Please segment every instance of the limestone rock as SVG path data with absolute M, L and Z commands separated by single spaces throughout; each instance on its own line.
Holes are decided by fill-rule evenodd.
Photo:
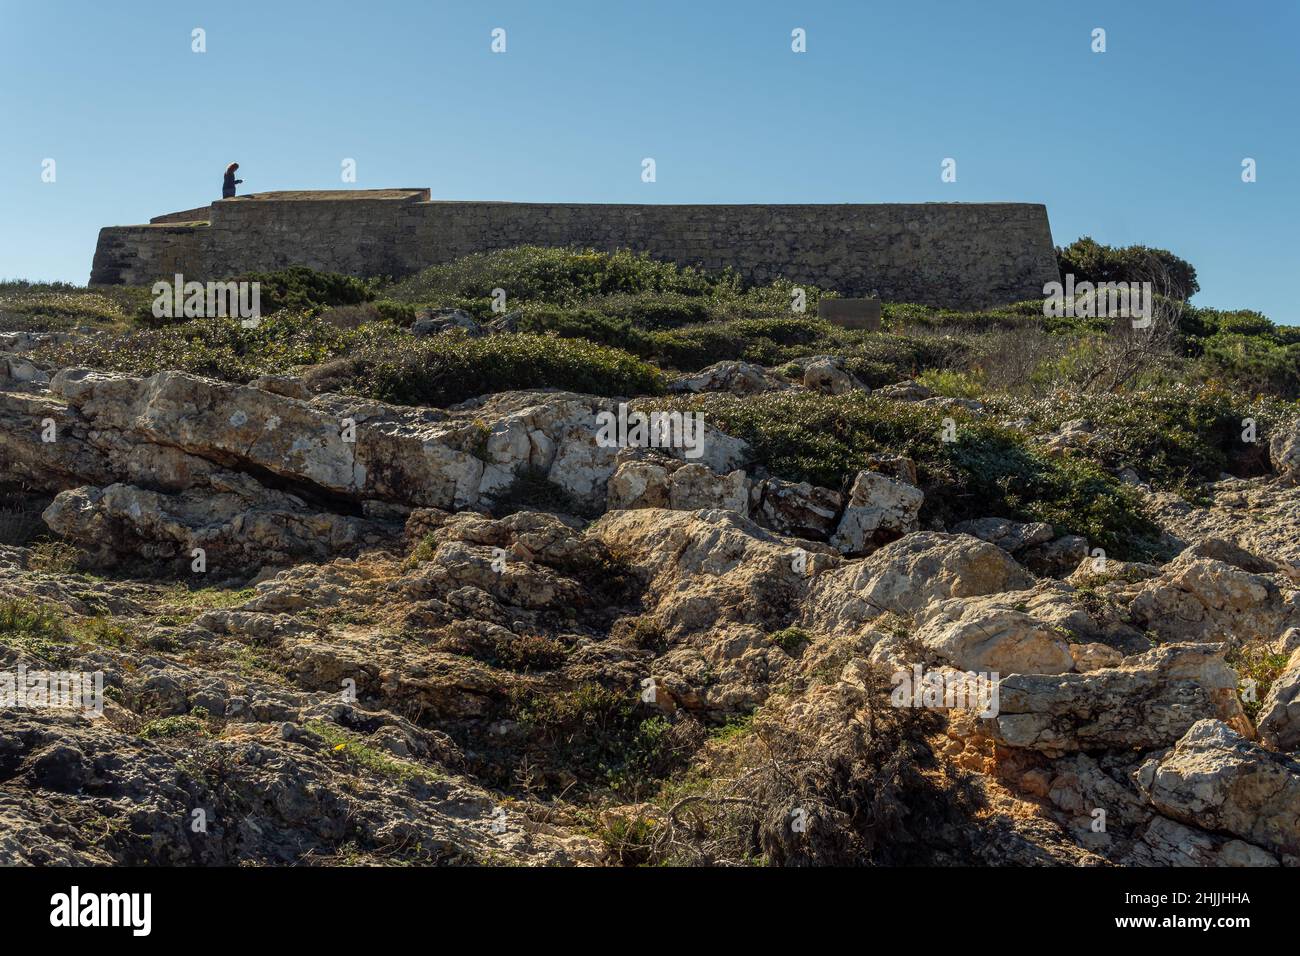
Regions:
M 952 526 L 952 532 L 969 534 L 994 544 L 1013 554 L 1026 548 L 1047 543 L 1053 540 L 1054 532 L 1050 524 L 1039 522 L 1023 523 L 996 517 L 983 518 L 960 522 Z
M 777 533 L 815 540 L 826 540 L 834 530 L 843 502 L 842 496 L 834 490 L 814 486 L 807 482 L 793 483 L 774 478 L 768 478 L 754 484 L 752 497 L 755 520 Z
M 685 464 L 673 472 L 669 481 L 669 506 L 675 510 L 720 509 L 734 512 L 747 517 L 749 512 L 749 496 L 750 482 L 744 471 L 736 470 L 726 475 L 716 475 L 707 466 L 700 464 Z
M 1293 421 L 1289 425 L 1281 427 L 1271 436 L 1269 444 L 1269 456 L 1274 472 L 1282 481 L 1292 484 L 1300 484 L 1300 421 Z
M 668 508 L 669 504 L 670 472 L 663 464 L 644 460 L 623 461 L 609 480 L 607 495 L 609 510 L 640 508 Z
M 1121 666 L 1078 674 L 1042 675 L 1019 674 L 1003 678 L 1000 684 L 1000 714 L 984 723 L 994 740 L 1004 746 L 1060 754 L 1073 751 L 1118 748 L 1148 749 L 1170 745 L 1199 719 L 1224 718 L 1245 729 L 1248 725 L 1238 699 L 1236 674 L 1223 662 L 1223 645 L 1169 644 L 1124 661 Z
M 919 511 L 924 499 L 923 493 L 916 487 L 874 472 L 864 470 L 857 474 L 844 512 L 829 542 L 846 554 L 865 554 L 878 545 L 918 529 Z
M 984 673 L 1015 674 L 1058 674 L 1073 670 L 1074 664 L 1066 630 L 1048 624 L 1024 610 L 1013 594 L 989 597 L 955 598 L 934 604 L 919 615 L 915 638 L 959 670 Z
M 1257 728 L 1261 738 L 1265 743 L 1280 750 L 1291 752 L 1300 751 L 1300 647 L 1292 653 L 1284 670 L 1274 681 L 1262 703 L 1257 722 Z
M 863 559 L 820 574 L 814 581 L 803 613 L 806 626 L 828 633 L 860 633 L 883 613 L 893 613 L 909 619 L 935 601 L 1031 588 L 1035 580 L 1003 550 L 971 536 L 918 531 L 887 545 Z
M 1086 643 L 1084 644 L 1071 644 L 1069 650 L 1074 662 L 1074 669 L 1079 672 L 1086 672 L 1120 666 L 1124 655 L 1117 649 L 1102 643 Z
M 50 379 L 48 372 L 30 361 L 15 354 L 6 354 L 0 351 L 0 381 L 10 386 L 36 386 L 47 385 Z
M 250 489 L 247 482 L 222 492 L 190 491 L 169 495 L 120 484 L 100 488 L 88 486 L 60 493 L 42 516 L 50 529 L 90 551 L 98 566 L 112 566 L 125 558 L 191 564 L 193 549 L 203 549 L 208 572 L 216 576 L 249 573 L 269 564 L 282 564 L 307 558 L 321 559 L 383 540 L 382 526 L 363 519 L 312 510 L 294 497 L 266 489 Z
M 1232 834 L 1269 851 L 1294 857 L 1300 853 L 1300 763 L 1286 756 L 1272 753 L 1244 738 L 1221 720 L 1203 719 L 1192 725 L 1171 749 L 1144 762 L 1135 780 L 1152 805 L 1165 815 L 1197 827 Z
M 880 388 L 873 393 L 877 396 L 896 401 L 921 401 L 933 397 L 933 391 L 919 382 L 911 381 L 904 381 Z
M 642 603 L 661 629 L 668 649 L 656 658 L 653 677 L 679 707 L 727 714 L 755 706 L 767 698 L 771 676 L 788 657 L 766 634 L 787 624 L 806 594 L 809 582 L 836 561 L 822 544 L 817 551 L 804 550 L 733 512 L 720 510 L 674 511 L 646 509 L 609 512 L 591 527 L 588 534 L 612 550 L 630 557 L 638 577 L 646 582 Z
M 841 368 L 834 359 L 827 357 L 818 357 L 805 366 L 802 383 L 804 387 L 827 395 L 842 395 L 854 390 L 865 390 L 865 386 Z
M 1072 573 L 1084 558 L 1089 555 L 1088 539 L 1078 535 L 1063 535 L 1048 542 L 1027 548 L 1019 556 L 1026 567 L 1038 574 L 1046 576 L 1059 577 Z
M 263 375 L 255 378 L 249 382 L 249 386 L 289 398 L 305 401 L 309 401 L 313 395 L 311 389 L 299 378 L 293 376 L 279 375 Z
M 1135 619 L 1168 641 L 1230 641 L 1273 640 L 1289 627 L 1300 623 L 1300 607 L 1295 594 L 1285 595 L 1269 576 L 1249 573 L 1218 560 L 1182 555 L 1167 566 L 1161 576 L 1147 581 L 1134 598 L 1130 609 Z
M 820 578 L 833 559 L 825 555 L 826 548 L 806 553 L 808 567 L 803 571 L 795 570 L 796 543 L 775 535 L 734 512 L 720 510 L 672 511 L 648 509 L 609 512 L 591 527 L 589 535 L 621 553 L 629 554 L 638 572 L 646 577 L 668 634 L 702 633 L 722 622 L 756 624 L 761 622 L 786 621 L 808 588 L 808 580 Z
M 460 330 L 475 338 L 487 334 L 475 318 L 461 309 L 447 309 L 422 309 L 418 311 L 410 331 L 417 336 L 433 335 L 452 330 Z
M 1056 432 L 1038 440 L 1042 451 L 1050 457 L 1061 457 L 1073 450 L 1086 445 L 1095 430 L 1093 423 L 1085 418 L 1064 422 Z
M 678 393 L 725 392 L 736 394 L 751 394 L 788 388 L 788 384 L 779 379 L 762 366 L 738 360 L 726 360 L 711 365 L 697 372 L 682 376 L 670 383 L 668 391 Z

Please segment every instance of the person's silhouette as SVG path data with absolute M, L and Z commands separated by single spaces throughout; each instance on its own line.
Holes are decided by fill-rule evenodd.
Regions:
M 232 163 L 226 168 L 223 182 L 222 193 L 222 198 L 233 198 L 236 194 L 236 185 L 244 181 L 241 179 L 235 179 L 235 172 L 239 167 L 239 163 Z

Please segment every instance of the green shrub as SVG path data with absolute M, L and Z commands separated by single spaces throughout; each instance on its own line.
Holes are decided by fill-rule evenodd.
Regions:
M 599 344 L 622 349 L 643 356 L 652 352 L 646 333 L 634 327 L 628 318 L 617 317 L 589 309 L 569 309 L 547 305 L 529 305 L 522 310 L 518 320 L 517 331 L 539 334 L 551 333 L 562 338 L 579 338 Z
M 917 376 L 917 382 L 929 388 L 938 395 L 953 398 L 978 399 L 984 391 L 983 376 L 978 370 L 971 372 L 961 372 L 948 369 L 928 369 Z
M 447 264 L 433 266 L 387 290 L 394 300 L 409 302 L 438 302 L 448 296 L 474 298 L 487 297 L 495 287 L 506 290 L 508 307 L 527 301 L 574 306 L 594 296 L 652 292 L 672 292 L 688 295 L 708 295 L 724 286 L 734 288 L 739 284 L 732 274 L 712 278 L 701 272 L 625 250 L 608 253 L 588 249 L 523 246 L 467 256 Z
M 1289 399 L 1300 398 L 1300 344 L 1282 345 L 1262 336 L 1218 333 L 1205 342 L 1199 365 L 1203 378 L 1224 383 L 1254 395 L 1267 394 Z
M 263 316 L 284 309 L 311 311 L 327 307 L 359 304 L 374 299 L 383 280 L 365 279 L 335 273 L 321 272 L 306 267 L 296 266 L 271 272 L 249 273 L 238 277 L 235 281 L 259 282 L 260 286 L 260 305 Z
M 1063 281 L 1066 274 L 1073 274 L 1076 282 L 1153 282 L 1156 291 L 1184 301 L 1191 298 L 1199 289 L 1195 267 L 1167 250 L 1136 245 L 1124 247 L 1107 246 L 1085 236 L 1066 247 L 1057 249 L 1058 266 Z
M 193 319 L 155 329 L 135 329 L 37 349 L 35 358 L 58 366 L 77 365 L 147 376 L 165 370 L 178 370 L 241 384 L 261 374 L 292 372 L 296 368 L 317 364 L 339 355 L 367 340 L 385 339 L 398 333 L 385 325 L 342 330 L 310 314 L 285 311 L 263 319 L 257 328 L 243 328 L 237 319 Z
M 1082 534 L 1114 555 L 1146 556 L 1155 552 L 1159 531 L 1143 512 L 1136 494 L 1092 463 L 1049 459 L 1030 447 L 1022 433 L 961 412 L 881 400 L 858 393 L 834 397 L 803 393 L 779 393 L 745 397 L 718 394 L 674 399 L 661 404 L 701 411 L 708 423 L 751 443 L 761 465 L 780 478 L 842 489 L 875 453 L 901 454 L 914 459 L 926 497 L 922 512 L 923 523 L 934 517 L 947 524 L 964 519 L 991 515 L 1053 523 L 1060 532 Z M 957 441 L 942 441 L 943 418 L 952 417 L 957 425 Z
M 139 735 L 146 739 L 163 739 L 206 736 L 207 729 L 203 721 L 194 716 L 188 715 L 174 715 L 149 721 L 141 730 Z
M 512 707 L 515 719 L 530 730 L 537 742 L 548 748 L 567 770 L 592 778 L 624 795 L 645 797 L 652 788 L 650 783 L 678 766 L 693 745 L 688 735 L 677 732 L 678 727 L 659 716 L 644 717 L 635 694 L 623 694 L 594 683 L 584 683 L 570 690 L 516 693 Z
M 1269 430 L 1287 414 L 1277 402 L 1249 402 L 1220 388 L 1176 385 L 1150 388 L 1119 395 L 1097 395 L 1060 392 L 1044 398 L 996 403 L 1008 414 L 1030 418 L 1034 432 L 1056 431 L 1066 420 L 1089 419 L 1096 427 L 1083 453 L 1107 469 L 1134 467 L 1159 487 L 1195 494 L 1202 483 L 1217 480 L 1223 471 L 1246 477 L 1268 473 L 1267 448 Z M 1252 444 L 1241 440 L 1246 417 L 1256 420 L 1257 441 Z
M 1044 321 L 1043 299 L 1019 302 L 996 308 L 971 311 L 962 311 L 905 303 L 882 303 L 882 318 L 885 328 L 899 330 L 918 326 L 947 332 L 970 333 L 994 330 L 1041 326 Z
M 151 301 L 146 290 L 133 287 L 97 288 L 93 290 L 65 283 L 34 283 L 11 281 L 0 283 L 0 313 L 4 314 L 4 331 L 57 331 L 84 325 L 123 324 L 146 302 Z
M 770 637 L 773 644 L 779 647 L 788 654 L 793 655 L 802 646 L 810 642 L 811 638 L 808 632 L 801 628 L 792 626 L 774 633 Z
M 402 759 L 365 743 L 359 735 L 336 724 L 325 720 L 310 720 L 303 723 L 303 729 L 322 738 L 330 748 L 331 752 L 348 761 L 354 767 L 404 784 L 436 782 L 440 777 L 439 773 L 412 760 Z
M 708 321 L 714 317 L 714 304 L 706 298 L 674 292 L 638 292 L 588 299 L 583 306 L 616 320 L 625 320 L 627 324 L 636 328 L 650 331 L 674 328 Z
M 387 298 L 375 300 L 369 304 L 375 309 L 380 320 L 408 328 L 415 320 L 416 307 L 408 303 L 402 303 Z
M 633 396 L 659 393 L 664 389 L 660 371 L 628 353 L 581 340 L 521 333 L 472 339 L 455 333 L 404 341 L 400 352 L 387 346 L 361 353 L 362 375 L 353 387 L 367 396 L 394 403 L 443 407 L 488 393 L 510 390 L 550 387 L 605 396 Z

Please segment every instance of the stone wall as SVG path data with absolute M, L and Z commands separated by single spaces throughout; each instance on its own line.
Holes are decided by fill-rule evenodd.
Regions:
M 205 280 L 294 265 L 359 275 L 403 275 L 468 254 L 523 244 L 588 246 L 602 250 L 628 248 L 685 265 L 736 269 L 749 281 L 762 283 L 780 277 L 833 289 L 847 295 L 877 294 L 886 300 L 974 308 L 1042 296 L 1043 283 L 1058 279 L 1046 209 L 1038 204 L 718 205 L 643 205 L 429 201 L 427 189 L 256 194 L 212 203 L 205 223 L 177 222 L 202 210 L 161 216 L 148 226 L 107 227 L 101 231 L 90 282 L 145 284 L 179 271 L 188 279 Z

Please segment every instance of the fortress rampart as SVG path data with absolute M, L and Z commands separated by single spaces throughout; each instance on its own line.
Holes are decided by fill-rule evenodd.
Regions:
M 650 205 L 431 201 L 427 188 L 260 193 L 213 202 L 210 206 L 159 216 L 146 225 L 104 227 L 99 234 L 90 283 L 147 285 L 181 272 L 187 280 L 203 281 L 297 265 L 361 276 L 401 276 L 472 253 L 525 244 L 633 249 L 669 261 L 716 270 L 732 267 L 749 281 L 763 283 L 782 277 L 855 295 L 879 294 L 884 300 L 961 308 L 981 307 L 1041 297 L 1043 284 L 1058 278 L 1046 208 L 1040 204 L 976 203 L 765 205 Z

